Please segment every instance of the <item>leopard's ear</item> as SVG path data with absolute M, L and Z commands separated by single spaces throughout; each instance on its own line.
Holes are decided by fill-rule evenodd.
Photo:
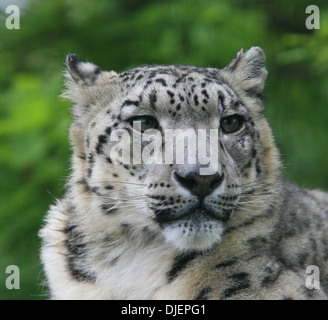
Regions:
M 81 61 L 76 55 L 72 54 L 68 54 L 66 57 L 66 69 L 65 73 L 66 83 L 66 89 L 62 96 L 69 99 L 75 103 L 86 104 L 90 104 L 95 96 L 97 92 L 97 88 L 102 87 L 107 84 L 115 82 L 116 76 L 117 78 L 117 73 L 113 71 L 108 72 L 108 71 L 103 70 L 98 66 L 92 63 L 88 62 Z
M 76 153 L 82 155 L 84 151 L 85 128 L 91 120 L 93 116 L 99 112 L 114 96 L 117 88 L 117 73 L 113 71 L 108 72 L 103 70 L 95 64 L 88 62 L 84 62 L 77 58 L 73 53 L 66 56 L 65 86 L 65 90 L 62 94 L 61 97 L 68 99 L 74 103 L 72 109 L 73 121 L 70 127 L 70 139 Z
M 263 51 L 260 47 L 251 47 L 248 51 L 240 50 L 235 57 L 222 71 L 230 73 L 233 75 L 234 82 L 242 89 L 248 93 L 252 94 L 258 94 L 262 93 L 267 75 L 267 71 L 264 66 L 265 59 L 265 55 Z
M 68 54 L 66 57 L 66 64 L 69 75 L 74 82 L 79 85 L 91 85 L 96 81 L 98 76 L 102 71 L 102 69 L 92 63 L 88 62 L 84 62 L 79 59 L 76 55 L 72 54 Z

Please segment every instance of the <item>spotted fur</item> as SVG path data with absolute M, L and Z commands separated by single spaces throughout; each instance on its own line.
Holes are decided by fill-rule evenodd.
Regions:
M 241 50 L 227 67 L 220 69 L 176 65 L 162 66 L 143 66 L 120 73 L 105 71 L 91 63 L 80 61 L 74 54 L 67 57 L 66 90 L 63 95 L 74 103 L 70 138 L 73 149 L 72 168 L 65 196 L 50 208 L 40 235 L 43 241 L 41 256 L 52 299 L 326 299 L 328 294 L 328 228 L 327 193 L 302 189 L 285 179 L 279 172 L 280 161 L 270 128 L 263 114 L 264 106 L 263 88 L 267 72 L 263 65 L 265 58 L 263 51 L 256 46 L 245 52 Z M 217 128 L 219 133 L 219 150 L 217 173 L 201 178 L 197 174 L 200 164 L 164 164 L 124 163 L 110 152 L 115 145 L 112 139 L 117 129 L 125 129 L 129 136 L 135 134 L 129 119 L 139 116 L 150 116 L 158 121 L 158 130 L 177 129 Z M 317 265 L 320 271 L 320 289 L 307 289 L 305 269 L 309 265 Z M 242 117 L 243 125 L 238 131 L 227 134 L 222 128 L 222 118 L 236 114 Z M 136 146 L 132 145 L 131 154 L 136 153 Z

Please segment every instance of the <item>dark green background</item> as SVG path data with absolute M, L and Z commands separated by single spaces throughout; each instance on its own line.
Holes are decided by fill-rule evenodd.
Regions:
M 68 142 L 67 131 L 70 122 L 69 103 L 58 98 L 63 86 L 62 72 L 66 53 L 77 53 L 81 59 L 92 61 L 105 69 L 119 71 L 142 64 L 190 64 L 200 66 L 224 67 L 241 48 L 247 49 L 257 44 L 266 51 L 269 74 L 265 89 L 267 100 L 265 112 L 271 123 L 283 160 L 283 171 L 290 179 L 305 187 L 328 189 L 328 129 L 328 5 L 327 1 L 290 0 L 286 1 L 196 0 L 157 1 L 153 0 L 69 0 L 35 0 L 21 11 L 20 30 L 7 30 L 4 23 L 8 15 L 0 11 L 0 214 L 0 299 L 43 299 L 47 297 L 46 288 L 42 286 L 43 275 L 39 260 L 39 242 L 37 234 L 48 206 L 64 193 L 65 178 L 69 172 L 70 147 Z M 6 266 L 13 264 L 20 267 L 21 290 L 9 290 L 5 288 Z M 320 30 L 306 30 L 305 23 L 307 16 L 305 9 L 311 3 L 320 7 Z

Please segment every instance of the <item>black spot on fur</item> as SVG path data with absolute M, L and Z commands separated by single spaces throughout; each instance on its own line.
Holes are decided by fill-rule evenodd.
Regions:
M 79 281 L 94 282 L 96 278 L 91 272 L 87 270 L 87 267 L 82 267 L 82 262 L 87 251 L 86 245 L 83 234 L 79 231 L 76 225 L 71 225 L 66 227 L 63 231 L 66 235 L 65 245 L 68 251 L 66 255 L 67 257 L 67 265 L 69 270 L 71 274 L 75 279 Z
M 317 290 L 309 289 L 305 287 L 303 289 L 304 294 L 307 298 L 312 299 L 316 296 Z
M 197 107 L 199 103 L 198 97 L 196 94 L 194 97 L 194 102 Z
M 103 196 L 99 191 L 100 188 L 98 187 L 91 187 L 89 188 L 90 192 L 91 192 L 99 196 Z
M 84 153 L 82 153 L 75 156 L 77 156 L 77 157 L 83 160 L 86 160 L 86 157 Z
M 108 136 L 110 136 L 112 131 L 112 128 L 111 127 L 107 127 L 105 131 Z
M 195 300 L 206 300 L 208 299 L 207 296 L 213 289 L 212 287 L 208 286 L 206 287 L 204 287 L 198 294 L 195 298 Z
M 94 155 L 93 153 L 89 153 L 87 158 L 87 162 L 89 165 L 89 167 L 87 169 L 87 175 L 90 177 L 92 175 L 93 169 L 93 165 L 95 161 L 94 159 Z
M 196 252 L 189 252 L 187 253 L 183 253 L 179 255 L 174 259 L 173 264 L 171 268 L 167 274 L 169 282 L 172 282 L 192 261 L 196 259 L 200 256 L 202 255 L 202 253 Z
M 154 81 L 162 84 L 162 85 L 166 87 L 167 85 L 166 81 L 164 79 L 160 78 L 159 78 Z
M 146 246 L 150 245 L 149 246 L 153 245 L 154 241 L 155 240 L 157 236 L 156 233 L 155 233 L 147 227 L 144 227 L 142 230 L 142 234 L 144 238 L 144 245 Z
M 251 160 L 249 161 L 248 162 L 241 170 L 242 171 L 251 167 L 252 165 L 252 161 Z
M 255 158 L 257 154 L 257 150 L 254 148 L 252 148 L 251 155 L 254 159 Z
M 82 180 L 78 180 L 76 183 L 79 185 L 82 185 L 83 187 L 83 192 L 87 192 L 90 191 L 89 185 L 88 184 L 86 180 L 84 179 L 80 179 Z
M 123 223 L 119 226 L 121 227 L 120 232 L 122 236 L 131 241 L 134 241 L 134 236 L 133 229 L 132 225 L 131 225 L 127 223 Z
M 279 277 L 281 273 L 282 269 L 279 265 L 276 267 L 269 267 L 269 266 L 265 268 L 266 276 L 262 279 L 261 284 L 262 287 L 267 287 L 272 285 Z
M 99 143 L 101 143 L 102 144 L 107 142 L 107 136 L 105 135 L 100 135 L 98 138 Z
M 98 136 L 98 142 L 96 146 L 96 150 L 97 154 L 101 154 L 103 150 L 102 149 L 102 145 L 105 143 L 107 143 L 107 136 L 105 135 L 102 135 Z
M 101 154 L 102 152 L 102 145 L 98 143 L 96 147 L 96 150 L 97 154 Z
M 100 208 L 101 208 L 102 213 L 106 215 L 113 214 L 117 211 L 117 208 L 113 208 L 113 205 L 102 204 Z
M 203 94 L 208 100 L 209 98 L 209 97 L 208 93 L 206 89 L 205 89 L 200 92 Z
M 219 268 L 218 269 L 232 266 L 233 265 L 237 262 L 237 259 L 234 258 L 234 259 L 227 260 L 220 263 L 215 266 L 215 268 Z
M 244 272 L 239 272 L 241 273 L 236 273 L 228 276 L 228 277 L 231 281 L 232 284 L 230 288 L 225 289 L 222 295 L 221 299 L 228 298 L 239 293 L 241 291 L 249 288 L 250 286 L 249 274 Z
M 157 101 L 157 95 L 155 90 L 153 90 L 149 95 L 149 99 L 150 107 L 155 110 L 156 110 L 156 105 L 155 105 Z
M 261 174 L 262 171 L 260 165 L 260 158 L 257 158 L 256 163 L 256 171 L 257 175 Z
M 115 263 L 116 265 L 119 260 L 121 256 L 122 255 L 118 255 L 118 256 L 112 259 L 109 263 L 112 267 L 113 265 L 114 267 Z
M 172 91 L 168 90 L 167 91 L 167 92 L 171 99 L 174 97 L 174 93 Z
M 222 92 L 218 92 L 218 97 L 219 103 L 221 103 L 224 108 L 225 105 L 225 97 L 223 93 Z
M 261 251 L 266 249 L 268 245 L 268 239 L 264 237 L 260 236 L 257 236 L 247 240 L 247 243 L 252 251 L 256 251 L 257 253 L 260 249 Z
M 138 106 L 139 106 L 139 102 L 138 101 L 126 100 L 125 100 L 122 106 L 122 107 L 131 105 Z

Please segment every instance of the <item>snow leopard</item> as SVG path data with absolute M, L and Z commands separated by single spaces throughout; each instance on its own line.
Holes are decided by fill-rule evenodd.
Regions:
M 144 65 L 121 72 L 107 71 L 92 63 L 82 61 L 74 53 L 66 56 L 65 80 L 66 88 L 62 96 L 72 102 L 72 122 L 69 129 L 69 136 L 72 148 L 71 169 L 67 182 L 65 195 L 50 207 L 39 234 L 42 242 L 40 255 L 51 299 L 221 300 L 226 299 L 260 300 L 305 299 L 328 299 L 328 194 L 320 190 L 308 190 L 295 185 L 282 175 L 281 158 L 275 143 L 272 131 L 264 114 L 265 102 L 264 86 L 267 75 L 264 51 L 259 47 L 252 47 L 246 51 L 241 49 L 230 63 L 221 69 L 183 65 Z M 177 133 L 171 140 L 167 139 L 172 132 Z

